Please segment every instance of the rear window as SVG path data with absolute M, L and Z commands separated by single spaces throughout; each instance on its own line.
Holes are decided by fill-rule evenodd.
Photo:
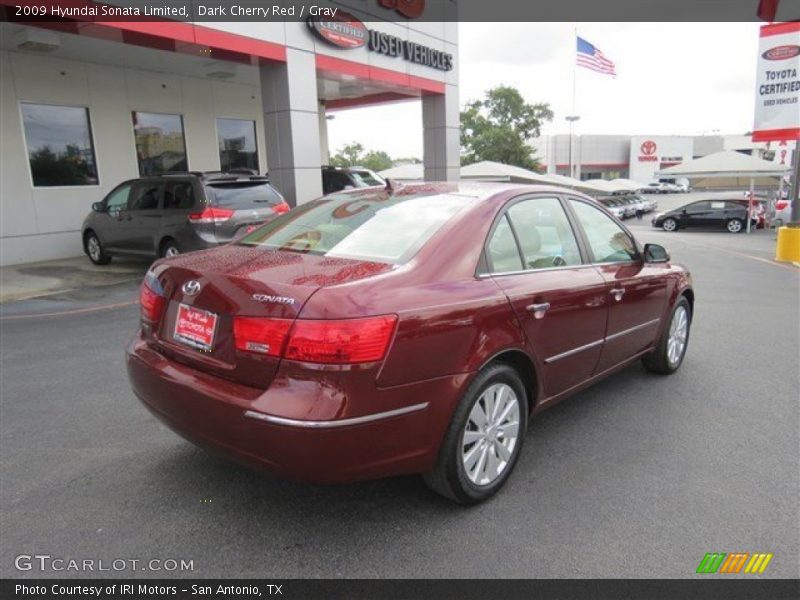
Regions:
M 367 170 L 352 170 L 351 175 L 358 187 L 368 187 L 380 185 L 385 185 L 385 181 L 374 172 Z
M 265 182 L 239 181 L 232 182 L 206 184 L 206 193 L 212 205 L 236 210 L 241 209 L 252 208 L 266 204 L 272 205 L 281 203 L 283 199 L 271 185 Z
M 382 192 L 368 195 L 336 194 L 301 206 L 241 239 L 240 245 L 257 246 L 278 250 L 396 264 L 407 262 L 448 220 L 476 200 L 472 197 L 452 195 L 389 194 Z

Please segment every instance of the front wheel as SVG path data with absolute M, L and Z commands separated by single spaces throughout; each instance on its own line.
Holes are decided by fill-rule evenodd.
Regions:
M 692 315 L 690 305 L 686 297 L 682 296 L 673 309 L 668 327 L 664 332 L 656 349 L 642 359 L 644 366 L 650 371 L 662 374 L 670 374 L 676 371 L 681 365 L 687 349 Z
M 481 371 L 460 400 L 444 438 L 435 467 L 423 476 L 429 487 L 442 495 L 465 505 L 476 504 L 489 498 L 502 487 L 510 475 L 520 454 L 527 422 L 527 405 L 525 388 L 517 372 L 508 365 L 495 362 Z
M 673 232 L 677 230 L 677 221 L 671 218 L 666 218 L 662 223 L 662 229 L 668 232 Z
M 99 265 L 105 265 L 111 262 L 111 257 L 105 252 L 99 239 L 95 233 L 92 231 L 85 236 L 85 247 L 87 255 L 94 264 Z
M 743 224 L 741 220 L 737 219 L 730 219 L 726 224 L 726 229 L 731 233 L 737 233 L 741 232 L 743 228 Z

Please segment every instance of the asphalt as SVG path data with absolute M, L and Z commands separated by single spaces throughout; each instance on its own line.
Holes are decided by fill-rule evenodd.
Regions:
M 130 571 L 103 573 L 17 571 L 13 559 L 20 554 L 44 554 L 67 559 L 181 559 L 193 561 L 192 577 L 692 577 L 706 551 L 770 552 L 775 555 L 763 577 L 797 577 L 800 563 L 800 410 L 798 368 L 800 353 L 800 271 L 793 265 L 773 262 L 774 233 L 660 232 L 634 220 L 631 225 L 643 241 L 662 243 L 693 272 L 697 301 L 690 343 L 684 366 L 673 376 L 651 376 L 638 363 L 540 415 L 531 423 L 520 462 L 504 490 L 489 502 L 473 508 L 459 507 L 429 492 L 415 476 L 326 488 L 288 483 L 225 461 L 190 445 L 156 422 L 130 393 L 123 362 L 123 348 L 137 326 L 136 287 L 132 281 L 105 287 L 95 303 L 58 295 L 1 307 L 0 446 L 0 577 L 116 575 L 155 577 L 179 573 Z

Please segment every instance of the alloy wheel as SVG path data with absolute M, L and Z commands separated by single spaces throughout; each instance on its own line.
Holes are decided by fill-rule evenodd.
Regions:
M 466 475 L 473 484 L 483 486 L 491 484 L 503 473 L 510 463 L 517 445 L 520 428 L 520 409 L 519 400 L 513 388 L 503 383 L 497 383 L 488 387 L 480 396 L 473 406 L 468 418 L 461 440 L 462 462 Z
M 676 228 L 676 222 L 672 219 L 668 219 L 664 221 L 662 226 L 665 231 L 674 231 Z
M 87 241 L 87 247 L 88 253 L 91 259 L 96 262 L 100 260 L 101 256 L 101 250 L 99 242 L 97 238 L 92 234 Z
M 168 258 L 176 256 L 180 254 L 180 252 L 177 247 L 173 245 L 170 245 L 165 249 L 164 256 Z
M 732 233 L 737 233 L 741 231 L 742 225 L 741 221 L 736 220 L 732 220 L 728 222 L 727 227 L 728 231 Z
M 676 367 L 680 362 L 686 347 L 688 332 L 689 319 L 687 309 L 683 306 L 679 306 L 676 310 L 670 324 L 667 345 L 667 358 L 671 367 Z

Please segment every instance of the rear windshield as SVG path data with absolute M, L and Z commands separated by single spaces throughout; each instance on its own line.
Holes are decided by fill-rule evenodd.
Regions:
M 385 181 L 374 172 L 367 170 L 351 170 L 350 173 L 358 187 L 369 187 L 379 185 L 385 185 Z
M 281 203 L 283 199 L 269 183 L 262 182 L 243 181 L 245 182 L 231 182 L 207 184 L 206 189 L 211 205 L 234 209 L 242 209 L 251 208 L 266 204 L 272 205 Z
M 336 194 L 302 205 L 241 239 L 239 244 L 301 253 L 399 264 L 407 261 L 454 215 L 476 200 L 474 197 L 451 195 L 390 194 L 381 192 L 366 195 Z

